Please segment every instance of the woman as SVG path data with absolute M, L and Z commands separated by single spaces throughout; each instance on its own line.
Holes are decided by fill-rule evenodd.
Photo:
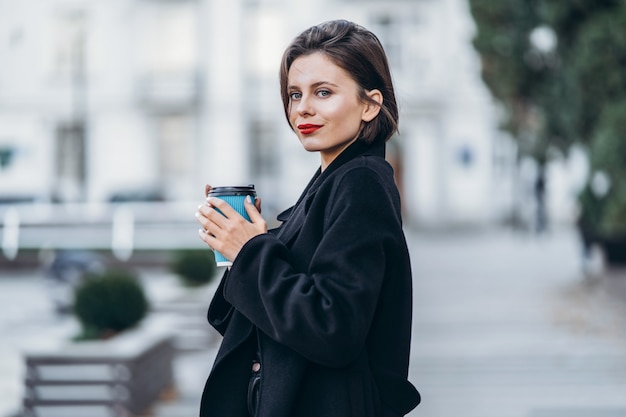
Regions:
M 348 21 L 331 21 L 311 28 L 296 37 L 283 56 L 280 74 L 281 93 L 288 122 L 307 151 L 320 153 L 321 165 L 294 206 L 277 216 L 282 226 L 269 232 L 258 207 L 246 201 L 250 224 L 220 199 L 210 198 L 197 212 L 202 240 L 234 262 L 224 275 L 209 309 L 208 320 L 224 337 L 202 396 L 200 416 L 327 417 L 404 416 L 420 402 L 419 394 L 407 380 L 411 324 L 411 274 L 409 256 L 402 228 L 400 198 L 393 180 L 393 171 L 385 159 L 385 143 L 397 130 L 398 112 L 387 61 L 381 44 L 371 32 Z

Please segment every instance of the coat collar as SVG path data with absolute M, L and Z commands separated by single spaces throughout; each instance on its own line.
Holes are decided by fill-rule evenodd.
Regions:
M 362 156 L 372 156 L 385 157 L 385 142 L 380 143 L 368 144 L 361 140 L 357 140 L 349 146 L 340 154 L 336 158 L 323 172 L 318 168 L 314 175 L 305 188 L 295 205 L 279 214 L 277 218 L 280 222 L 285 222 L 277 234 L 283 242 L 288 243 L 298 231 L 301 226 L 301 221 L 288 221 L 305 215 L 308 203 L 314 197 L 317 190 L 322 183 L 334 172 L 343 165 L 352 160 Z
M 321 168 L 317 168 L 319 173 L 315 174 L 320 176 L 320 181 L 316 181 L 317 184 L 323 182 L 323 179 L 329 176 L 340 167 L 349 161 L 358 157 L 367 155 L 385 157 L 385 143 L 380 143 L 368 144 L 359 139 L 349 146 L 333 160 L 329 166 L 320 174 Z
M 385 143 L 380 143 L 368 144 L 361 140 L 357 140 L 347 148 L 322 172 L 320 166 L 311 179 L 298 199 L 295 205 L 277 215 L 277 219 L 282 222 L 286 221 L 291 215 L 294 210 L 300 203 L 303 200 L 309 196 L 313 195 L 319 186 L 329 175 L 347 162 L 358 157 L 367 155 L 385 157 Z

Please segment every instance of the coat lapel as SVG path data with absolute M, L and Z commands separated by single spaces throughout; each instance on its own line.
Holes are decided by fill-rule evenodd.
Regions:
M 306 204 L 299 204 L 294 207 L 289 217 L 282 226 L 278 232 L 277 236 L 285 245 L 289 245 L 297 235 L 303 224 L 302 220 L 306 215 L 305 208 Z
M 250 321 L 237 311 L 234 310 L 229 326 L 228 332 L 226 333 L 222 342 L 214 363 L 213 368 L 218 367 L 220 363 L 242 344 L 252 335 L 254 327 Z
M 214 364 L 214 368 L 226 357 L 234 350 L 248 339 L 252 333 L 253 327 L 252 323 L 237 311 L 235 310 L 233 306 L 224 299 L 223 288 L 228 277 L 228 271 L 226 271 L 223 276 L 209 308 L 207 315 L 208 320 L 224 337 Z M 229 331 L 225 332 L 228 326 Z
M 283 222 L 276 236 L 287 245 L 293 240 L 302 226 L 302 219 L 306 213 L 305 207 L 308 207 L 308 203 L 313 196 L 314 185 L 318 182 L 317 180 L 321 175 L 321 169 L 318 169 L 305 188 L 295 205 L 280 213 L 277 217 L 278 220 Z

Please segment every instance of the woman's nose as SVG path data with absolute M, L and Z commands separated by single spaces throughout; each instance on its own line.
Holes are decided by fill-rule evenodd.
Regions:
M 314 113 L 311 103 L 311 102 L 308 97 L 304 96 L 302 96 L 300 100 L 298 102 L 297 107 L 296 109 L 299 114 L 304 115 L 310 115 Z

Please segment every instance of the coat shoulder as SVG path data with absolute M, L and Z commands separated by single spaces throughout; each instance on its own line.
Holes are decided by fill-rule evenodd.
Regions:
M 394 206 L 400 205 L 400 197 L 398 189 L 395 182 L 393 169 L 389 163 L 382 157 L 369 156 L 363 156 L 352 160 L 346 163 L 335 172 L 330 180 L 328 185 L 332 190 L 331 202 L 340 195 L 347 196 L 351 195 L 361 199 L 365 194 L 370 195 L 374 195 L 379 198 L 384 198 Z

